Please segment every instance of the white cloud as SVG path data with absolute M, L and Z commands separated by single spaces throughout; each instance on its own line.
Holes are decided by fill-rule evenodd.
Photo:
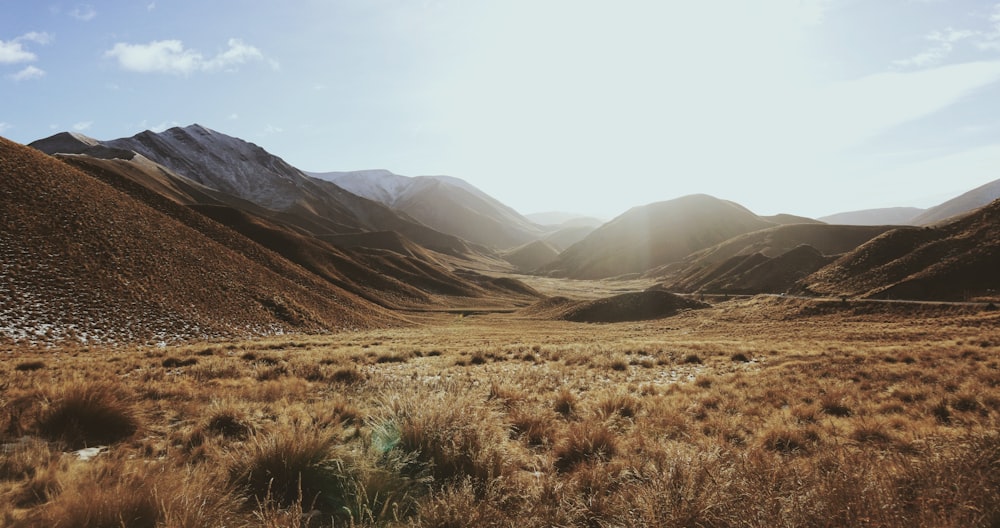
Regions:
M 77 5 L 69 14 L 72 17 L 81 21 L 89 21 L 93 19 L 97 16 L 97 13 L 93 6 L 88 4 Z
M 263 60 L 264 56 L 256 47 L 248 45 L 239 39 L 232 38 L 228 40 L 229 48 L 225 51 L 220 53 L 213 58 L 203 63 L 203 69 L 211 71 L 229 69 L 238 65 L 253 61 Z
M 94 121 L 82 121 L 75 123 L 72 127 L 73 129 L 80 132 L 87 130 L 92 127 Z
M 0 64 L 11 64 L 25 62 L 29 62 L 37 60 L 37 55 L 25 49 L 23 43 L 27 42 L 31 42 L 43 45 L 49 43 L 52 39 L 50 34 L 42 32 L 28 32 L 9 41 L 4 41 L 0 40 Z
M 228 116 L 229 121 L 230 120 L 238 120 L 240 116 L 239 115 L 238 113 L 233 113 Z
M 151 11 L 155 9 L 156 5 L 156 3 L 154 2 L 149 2 L 146 7 L 147 9 L 147 11 Z
M 270 124 L 267 124 L 264 132 L 269 135 L 274 134 L 279 134 L 284 132 L 284 129 L 280 127 L 274 126 Z
M 4 133 L 9 130 L 13 128 L 13 126 L 8 123 L 4 122 L 0 122 L 0 133 Z
M 904 67 L 924 67 L 939 64 L 953 52 L 957 43 L 972 39 L 981 40 L 986 36 L 982 31 L 970 30 L 959 30 L 949 27 L 942 31 L 933 31 L 924 38 L 935 44 L 910 58 L 894 61 L 893 64 Z
M 21 81 L 41 78 L 45 75 L 46 71 L 31 65 L 29 65 L 17 73 L 7 76 L 16 81 Z
M 245 44 L 242 40 L 233 38 L 228 40 L 228 49 L 210 58 L 206 58 L 198 51 L 185 48 L 181 40 L 171 40 L 153 41 L 147 44 L 116 43 L 113 48 L 105 52 L 105 57 L 116 58 L 121 69 L 141 73 L 159 73 L 179 75 L 188 75 L 201 71 L 209 72 L 227 70 L 235 70 L 237 66 L 250 62 L 264 60 L 264 56 L 256 47 Z
M 46 32 L 38 32 L 32 31 L 20 36 L 15 39 L 15 41 L 29 41 L 44 45 L 49 43 L 53 40 L 53 36 Z

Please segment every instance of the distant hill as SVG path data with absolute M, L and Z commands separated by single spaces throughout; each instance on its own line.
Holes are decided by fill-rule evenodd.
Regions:
M 911 225 L 916 217 L 926 210 L 913 207 L 893 207 L 891 208 L 882 208 L 861 210 L 839 213 L 819 218 L 820 220 L 829 224 L 844 225 Z
M 705 195 L 689 195 L 681 198 L 634 208 L 600 227 L 579 242 L 562 252 L 557 260 L 541 270 L 553 275 L 581 279 L 604 278 L 644 272 L 652 268 L 680 260 L 693 252 L 712 246 L 735 236 L 775 225 L 737 204 Z
M 594 231 L 597 227 L 585 226 L 569 226 L 557 229 L 546 235 L 542 240 L 556 249 L 561 252 L 585 238 Z
M 806 217 L 788 214 L 778 214 L 776 215 L 762 216 L 761 218 L 779 225 L 810 224 L 822 224 L 822 221 Z
M 915 225 L 928 225 L 936 223 L 987 205 L 1000 197 L 1000 179 L 983 185 L 927 210 L 913 218 L 910 224 Z
M 540 227 L 507 206 L 466 182 L 457 178 L 441 176 L 406 177 L 382 170 L 369 171 L 310 173 L 311 176 L 332 182 L 357 195 L 377 201 L 395 210 L 401 211 L 420 222 L 439 231 L 459 237 L 472 243 L 497 249 L 509 249 L 540 238 L 543 232 Z
M 529 220 L 544 227 L 554 227 L 559 228 L 571 226 L 586 226 L 597 227 L 604 223 L 604 220 L 589 216 L 573 213 L 552 211 L 554 212 L 549 212 L 533 213 L 524 216 Z
M 932 227 L 910 227 L 891 230 L 869 241 L 801 281 L 797 287 L 799 291 L 818 294 L 911 299 L 959 300 L 982 295 L 995 295 L 1000 289 L 1000 222 L 1000 199 L 948 223 Z
M 538 240 L 514 249 L 503 254 L 503 258 L 512 264 L 518 271 L 525 272 L 531 272 L 548 264 L 555 260 L 559 255 L 559 251 L 551 245 L 543 241 Z
M 303 270 L 235 232 L 181 208 L 174 212 L 201 226 L 197 229 L 63 162 L 34 150 L 0 138 L 0 177 L 4 182 L 0 201 L 0 315 L 0 339 L 48 344 L 69 341 L 92 343 L 154 342 L 164 340 L 262 335 L 290 331 L 324 331 L 379 326 L 401 322 L 397 316 Z M 240 245 L 257 250 L 253 256 L 233 248 Z

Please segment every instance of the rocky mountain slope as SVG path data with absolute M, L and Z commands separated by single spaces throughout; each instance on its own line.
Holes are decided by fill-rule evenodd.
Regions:
M 292 331 L 330 331 L 398 323 L 401 318 L 307 272 L 231 230 L 192 213 L 185 223 L 67 164 L 38 151 L 0 138 L 0 211 L 0 340 L 52 343 L 63 341 L 94 343 L 148 342 L 222 336 L 247 336 Z M 242 245 L 252 249 L 237 251 L 232 248 Z M 200 222 L 200 229 L 189 224 Z
M 357 196 L 329 182 L 312 178 L 256 145 L 197 125 L 182 128 L 176 127 L 160 133 L 146 131 L 131 137 L 107 141 L 98 141 L 75 134 L 59 134 L 29 144 L 47 153 L 96 154 L 95 145 L 105 148 L 100 157 L 128 157 L 135 152 L 203 186 L 275 212 L 274 218 L 312 234 L 341 234 L 374 231 L 396 231 L 425 247 L 454 257 L 467 257 L 474 253 L 463 241 L 454 236 L 446 235 L 395 212 L 383 204 Z

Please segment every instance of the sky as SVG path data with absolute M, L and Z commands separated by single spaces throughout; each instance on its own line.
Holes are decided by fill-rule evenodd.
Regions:
M 760 214 L 790 213 L 813 217 L 865 208 L 899 206 L 928 207 L 1000 177 L 1000 2 L 965 0 L 375 0 L 125 0 L 82 3 L 39 0 L 0 0 L 0 135 L 24 144 L 67 129 L 105 140 L 196 123 L 257 144 L 303 170 L 320 172 L 384 168 L 403 175 L 448 175 L 462 178 L 523 213 L 558 210 L 611 218 L 635 206 L 701 192 L 737 202 Z

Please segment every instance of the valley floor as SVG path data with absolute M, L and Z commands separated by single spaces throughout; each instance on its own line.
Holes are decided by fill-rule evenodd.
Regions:
M 1000 314 L 977 307 L 898 306 L 760 297 L 723 303 L 660 320 L 611 325 L 532 320 L 515 313 L 412 313 L 412 327 L 332 335 L 290 336 L 253 341 L 119 349 L 10 349 L 0 354 L 0 526 L 377 526 L 997 526 L 1000 514 Z M 78 450 L 96 447 L 97 456 L 85 461 Z

